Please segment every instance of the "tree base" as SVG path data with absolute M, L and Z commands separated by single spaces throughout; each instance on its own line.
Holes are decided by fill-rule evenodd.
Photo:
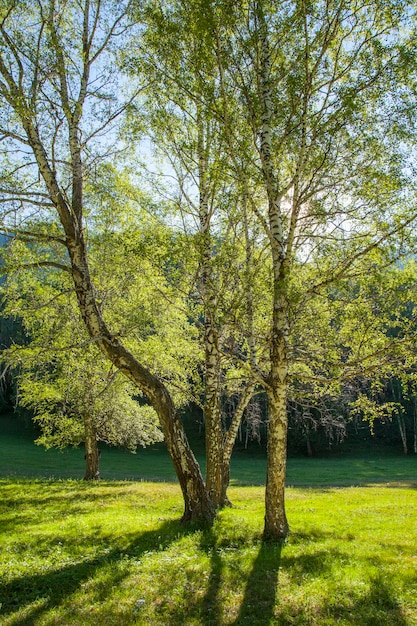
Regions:
M 270 529 L 265 527 L 262 537 L 263 541 L 271 543 L 284 543 L 290 534 L 290 530 L 288 524 L 284 524 L 284 525 Z
M 213 525 L 216 515 L 216 511 L 214 507 L 210 501 L 206 502 L 204 507 L 200 505 L 192 508 L 186 505 L 184 512 L 180 520 L 181 524 L 193 523 L 199 526 L 209 527 Z
M 92 475 L 87 474 L 84 476 L 84 480 L 87 481 L 99 481 L 100 479 L 100 475 L 101 474 L 97 473 Z
M 262 541 L 266 543 L 273 543 L 282 545 L 286 543 L 287 539 L 288 539 L 289 531 L 284 535 L 273 535 L 269 533 L 263 533 L 262 537 Z
M 227 497 L 220 503 L 219 508 L 219 509 L 228 508 L 233 508 L 233 504 Z

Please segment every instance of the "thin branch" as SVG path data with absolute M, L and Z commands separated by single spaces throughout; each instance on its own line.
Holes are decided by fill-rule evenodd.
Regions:
M 15 271 L 30 269 L 37 269 L 43 267 L 52 267 L 72 274 L 73 272 L 72 268 L 68 266 L 52 261 L 41 261 L 37 262 L 31 263 L 16 265 L 18 266 L 0 267 L 0 274 L 6 274 Z
M 4 226 L 0 226 L 0 232 L 12 239 L 15 236 L 21 239 L 27 238 L 28 241 L 36 240 L 50 242 L 59 243 L 65 246 L 67 244 L 66 240 L 60 237 L 46 234 L 47 233 L 37 233 L 33 231 L 29 231 L 18 229 L 11 228 Z

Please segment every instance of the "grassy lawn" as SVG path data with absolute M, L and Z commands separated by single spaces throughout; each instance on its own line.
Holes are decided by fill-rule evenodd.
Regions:
M 84 470 L 83 450 L 47 451 L 33 444 L 33 434 L 16 431 L 16 420 L 0 418 L 0 526 L 0 626 L 100 625 L 182 626 L 292 625 L 417 626 L 417 459 L 375 450 L 366 455 L 306 459 L 289 458 L 287 509 L 292 533 L 284 546 L 262 543 L 264 490 L 265 456 L 238 449 L 234 457 L 230 495 L 235 507 L 221 512 L 212 529 L 200 529 L 179 525 L 182 503 L 178 486 L 170 481 L 174 479 L 170 461 L 162 445 L 133 454 L 104 448 L 102 456 L 102 475 L 107 479 L 93 485 L 79 480 Z
M 162 483 L 105 482 L 93 485 L 71 480 L 54 481 L 14 479 L 1 479 L 1 503 L 0 576 L 1 626 L 24 625 L 172 625 L 237 625 L 260 626 L 269 624 L 382 626 L 417 625 L 417 490 L 412 488 L 388 487 L 308 489 L 288 488 L 288 512 L 292 533 L 284 547 L 262 543 L 263 491 L 261 487 L 233 487 L 230 492 L 235 508 L 221 512 L 213 528 L 204 530 L 183 527 L 177 522 L 182 506 L 177 485 Z
M 417 456 L 412 454 L 405 458 L 402 454 L 379 449 L 375 447 L 355 454 L 332 456 L 324 458 L 288 458 L 287 482 L 291 486 L 347 486 L 367 484 L 412 481 L 417 480 Z M 14 418 L 0 417 L 0 476 L 52 478 L 82 478 L 85 470 L 83 449 L 67 449 L 62 452 L 45 449 L 33 443 L 34 435 L 30 429 L 22 430 L 22 425 Z M 102 478 L 112 480 L 157 481 L 176 481 L 175 474 L 164 444 L 158 444 L 145 449 L 138 449 L 137 454 L 102 446 L 101 467 Z M 265 481 L 266 465 L 265 453 L 259 448 L 254 447 L 251 451 L 245 450 L 237 445 L 232 461 L 231 482 L 235 485 L 263 485 Z M 197 441 L 196 454 L 204 472 L 204 460 L 203 441 Z

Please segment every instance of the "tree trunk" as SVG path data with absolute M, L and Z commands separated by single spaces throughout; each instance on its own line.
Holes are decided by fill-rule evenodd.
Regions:
M 229 499 L 227 493 L 230 481 L 230 463 L 231 459 L 224 456 L 223 461 L 220 492 L 219 503 L 220 508 L 228 507 L 232 507 L 232 503 Z
M 210 523 L 215 519 L 215 509 L 204 484 L 199 466 L 191 449 L 182 423 L 176 411 L 169 393 L 161 381 L 156 378 L 141 366 L 125 348 L 113 339 L 109 341 L 102 341 L 102 348 L 116 366 L 140 387 L 159 416 L 160 421 L 168 451 L 172 460 L 183 494 L 185 508 L 182 521 L 188 521 Z
M 170 455 L 182 490 L 185 508 L 182 518 L 183 522 L 193 522 L 209 524 L 213 522 L 215 515 L 215 508 L 206 489 L 201 473 L 200 468 L 190 447 L 182 424 L 178 416 L 172 406 L 174 412 L 169 420 L 165 420 L 165 426 L 164 433 L 167 446 Z
M 405 421 L 402 415 L 398 414 L 398 424 L 402 443 L 404 456 L 408 454 L 408 448 L 407 435 Z
M 221 497 L 223 481 L 223 465 L 222 461 L 223 457 L 223 449 L 222 440 L 223 436 L 220 412 L 214 411 L 206 405 L 206 489 L 215 507 L 221 507 Z
M 274 282 L 273 310 L 270 355 L 270 375 L 267 382 L 268 418 L 267 471 L 265 502 L 265 515 L 264 540 L 282 541 L 290 533 L 285 511 L 285 491 L 288 419 L 287 409 L 288 373 L 288 308 L 285 281 L 279 272 L 275 271 Z
M 267 477 L 266 482 L 264 539 L 280 541 L 286 537 L 289 531 L 285 510 L 285 486 L 287 443 L 287 410 L 286 406 L 288 378 L 288 321 L 287 282 L 290 248 L 290 241 L 293 235 L 294 227 L 291 219 L 287 243 L 284 234 L 284 221 L 281 205 L 281 194 L 279 188 L 279 176 L 274 164 L 272 139 L 273 133 L 274 100 L 270 77 L 271 71 L 271 54 L 268 37 L 268 28 L 263 11 L 262 2 L 257 2 L 256 7 L 256 19 L 258 23 L 259 41 L 259 63 L 258 72 L 260 91 L 261 113 L 261 124 L 259 132 L 260 150 L 263 177 L 268 201 L 268 222 L 273 274 L 272 286 L 273 290 L 271 335 L 270 342 L 270 374 L 267 381 L 268 412 Z
M 286 388 L 286 384 L 282 384 L 267 392 L 269 417 L 268 428 L 267 461 L 267 477 L 265 497 L 265 515 L 264 536 L 265 540 L 279 541 L 285 539 L 288 534 L 289 530 L 285 509 L 285 487 L 286 469 L 287 435 Z
M 85 430 L 85 454 L 86 468 L 84 480 L 100 480 L 99 465 L 99 457 L 100 455 L 97 442 L 96 433 L 91 417 L 92 416 L 84 416 Z
M 222 471 L 221 478 L 220 499 L 219 503 L 220 507 L 233 506 L 227 496 L 227 491 L 230 480 L 230 467 L 232 454 L 236 439 L 242 420 L 244 412 L 254 392 L 255 387 L 255 383 L 249 383 L 243 390 L 240 395 L 239 401 L 236 407 L 228 430 L 224 435 L 222 443 Z
M 201 283 L 201 294 L 204 311 L 204 338 L 205 360 L 204 374 L 205 382 L 205 399 L 204 403 L 206 455 L 206 488 L 211 500 L 216 508 L 220 506 L 222 482 L 223 430 L 221 411 L 221 400 L 220 381 L 221 371 L 219 345 L 219 336 L 216 322 L 217 314 L 217 293 L 214 274 L 212 269 L 211 212 L 209 205 L 210 189 L 207 171 L 207 160 L 209 143 L 206 136 L 207 130 L 204 123 L 201 111 L 201 107 L 197 104 L 197 130 L 198 134 L 197 145 L 199 184 L 199 217 L 201 238 L 200 259 Z
M 182 521 L 188 521 L 210 523 L 215 519 L 215 509 L 204 484 L 199 466 L 191 449 L 182 423 L 177 413 L 169 393 L 163 383 L 140 365 L 132 355 L 116 340 L 112 339 L 111 341 L 102 341 L 102 348 L 116 366 L 140 387 L 159 416 L 160 421 L 168 451 L 172 461 L 183 493 L 185 508 Z
M 406 424 L 403 416 L 402 409 L 402 390 L 401 383 L 397 380 L 391 380 L 391 389 L 394 402 L 400 405 L 399 409 L 396 411 L 397 417 L 397 421 L 401 438 L 403 449 L 404 456 L 408 454 L 408 450 L 407 433 Z
M 158 415 L 168 449 L 183 493 L 185 509 L 182 520 L 203 523 L 212 523 L 215 516 L 215 510 L 205 487 L 199 466 L 190 447 L 182 424 L 175 409 L 171 396 L 164 384 L 137 361 L 118 339 L 112 336 L 100 314 L 95 299 L 93 286 L 90 278 L 85 245 L 82 233 L 75 231 L 75 238 L 68 241 L 68 249 L 71 261 L 72 273 L 80 311 L 90 336 L 96 340 L 97 345 L 116 367 L 138 386 L 146 396 Z
M 223 442 L 223 432 L 220 399 L 220 357 L 217 342 L 217 336 L 211 310 L 206 310 L 205 333 L 205 401 L 204 406 L 206 431 L 205 435 L 206 447 L 206 489 L 215 507 L 219 507 L 221 503 L 222 477 Z M 208 296 L 209 303 L 213 304 L 213 297 Z

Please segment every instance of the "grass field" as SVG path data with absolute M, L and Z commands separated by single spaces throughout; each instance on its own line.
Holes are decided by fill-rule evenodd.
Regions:
M 263 490 L 259 487 L 233 487 L 230 494 L 236 507 L 221 512 L 213 528 L 204 530 L 181 526 L 177 520 L 181 512 L 181 499 L 177 485 L 161 483 L 107 482 L 91 484 L 71 480 L 59 481 L 4 479 L 0 481 L 1 505 L 0 573 L 1 577 L 1 626 L 32 625 L 153 625 L 157 626 L 204 625 L 308 625 L 401 626 L 417 624 L 417 490 L 412 488 L 372 487 L 364 488 L 288 489 L 288 512 L 292 533 L 284 546 L 263 543 L 260 536 L 263 512 Z
M 417 480 L 417 455 L 405 457 L 400 453 L 382 449 L 375 446 L 372 450 L 361 450 L 356 454 L 330 456 L 323 458 L 309 458 L 297 457 L 288 459 L 287 483 L 291 486 L 347 486 L 379 483 L 412 481 Z M 22 431 L 22 424 L 14 418 L 0 417 L 0 476 L 52 478 L 82 478 L 85 470 L 83 449 L 67 449 L 62 452 L 45 449 L 33 443 L 34 434 L 30 428 Z M 103 479 L 144 481 L 176 481 L 172 464 L 163 444 L 158 444 L 146 449 L 138 449 L 137 454 L 102 446 L 101 473 Z M 266 459 L 264 451 L 255 447 L 250 452 L 242 449 L 238 445 L 232 460 L 231 482 L 235 485 L 263 485 L 265 481 Z M 201 440 L 196 447 L 196 454 L 204 472 L 204 459 L 203 444 Z
M 178 521 L 183 509 L 180 491 L 175 483 L 159 482 L 173 479 L 169 460 L 161 445 L 135 455 L 104 449 L 102 475 L 115 479 L 123 477 L 131 481 L 105 480 L 92 485 L 69 477 L 83 475 L 83 451 L 71 450 L 61 454 L 34 446 L 30 436 L 22 437 L 12 420 L 0 420 L 0 555 L 0 626 L 91 626 L 111 625 L 176 626 L 247 626 L 288 625 L 417 626 L 417 459 L 379 452 L 365 457 L 333 457 L 318 459 L 289 459 L 289 487 L 287 491 L 287 511 L 292 533 L 284 546 L 261 542 L 264 488 L 257 486 L 264 481 L 265 457 L 238 451 L 233 462 L 230 495 L 235 507 L 221 512 L 211 530 L 182 526 Z

